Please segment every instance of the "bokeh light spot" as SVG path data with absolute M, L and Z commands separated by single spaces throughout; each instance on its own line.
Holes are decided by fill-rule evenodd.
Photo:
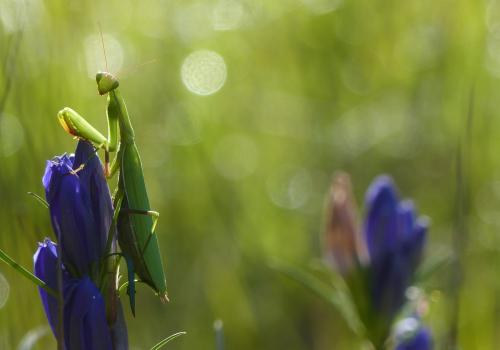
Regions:
M 40 22 L 40 16 L 44 9 L 42 1 L 36 0 L 0 0 L 0 21 L 2 24 L 5 31 L 11 33 L 28 29 L 36 25 Z
M 199 95 L 211 95 L 218 91 L 225 83 L 227 74 L 227 69 L 224 59 L 216 52 L 208 50 L 198 50 L 186 57 L 182 65 L 181 72 L 182 81 L 188 90 Z
M 213 5 L 207 1 L 198 1 L 188 4 L 183 4 L 182 6 L 178 6 L 173 12 L 173 19 L 174 29 L 179 38 L 183 41 L 188 42 L 193 42 L 208 37 L 214 33 L 212 29 L 212 18 L 210 14 L 213 10 Z
M 414 302 L 417 301 L 423 297 L 423 291 L 419 288 L 415 286 L 411 286 L 406 290 L 405 294 L 406 296 L 409 300 Z
M 408 119 L 408 104 L 405 98 L 397 94 L 388 94 L 373 102 L 365 105 L 358 106 L 346 112 L 332 123 L 330 138 L 336 149 L 342 153 L 350 157 L 355 157 L 360 155 L 375 146 L 380 146 L 382 151 L 392 156 L 403 157 L 407 157 L 418 150 L 418 145 L 412 144 L 408 139 L 404 137 L 405 123 Z M 366 130 L 370 130 L 370 137 L 366 138 Z M 384 140 L 386 143 L 384 147 Z
M 45 336 L 49 334 L 50 334 L 50 329 L 48 326 L 44 325 L 45 326 L 40 326 L 35 328 L 28 331 L 21 340 L 18 347 L 18 350 L 29 350 L 33 349 L 40 339 Z
M 217 4 L 213 12 L 213 26 L 215 30 L 220 31 L 225 31 L 237 29 L 241 24 L 242 19 L 244 12 L 243 6 L 239 1 L 235 0 L 220 0 Z
M 309 200 L 312 190 L 312 179 L 308 169 L 301 168 L 285 167 L 270 176 L 266 182 L 268 194 L 274 204 L 280 207 L 290 209 L 297 209 L 301 207 Z
M 246 136 L 237 134 L 224 137 L 216 146 L 213 153 L 212 158 L 213 163 L 219 174 L 225 178 L 231 180 L 239 180 L 252 174 L 256 169 L 258 161 L 258 150 L 253 140 Z
M 408 339 L 412 338 L 419 328 L 419 322 L 415 317 L 410 317 L 402 320 L 397 323 L 395 327 L 395 338 L 397 343 L 401 343 Z
M 316 15 L 320 15 L 325 14 L 331 12 L 335 10 L 342 4 L 342 0 L 300 0 L 309 10 L 312 13 Z
M 7 114 L 0 114 L 0 156 L 8 157 L 16 153 L 24 142 L 24 132 L 23 128 L 18 119 L 14 117 Z
M 106 60 L 107 60 L 108 69 L 110 73 L 117 74 L 120 69 L 122 68 L 124 60 L 124 51 L 122 45 L 116 38 L 109 34 L 102 34 L 106 52 L 106 59 L 105 58 L 100 34 L 96 34 L 94 35 L 89 35 L 85 40 L 85 53 L 87 72 L 90 78 L 94 79 L 97 72 L 106 70 Z

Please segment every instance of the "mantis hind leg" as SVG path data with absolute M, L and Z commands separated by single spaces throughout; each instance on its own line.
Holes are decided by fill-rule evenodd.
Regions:
M 131 214 L 142 215 L 151 216 L 153 221 L 153 225 L 152 226 L 151 231 L 144 245 L 145 246 L 141 248 L 141 255 L 143 255 L 147 248 L 151 240 L 151 239 L 155 234 L 157 223 L 159 219 L 159 212 L 151 210 L 145 210 L 126 208 L 122 208 L 121 211 L 127 214 Z
M 129 297 L 129 301 L 131 309 L 131 311 L 134 317 L 135 317 L 135 296 L 136 292 L 135 287 L 135 279 L 134 277 L 135 273 L 135 269 L 133 261 L 130 257 L 126 256 L 127 270 L 128 274 L 128 278 L 127 293 Z

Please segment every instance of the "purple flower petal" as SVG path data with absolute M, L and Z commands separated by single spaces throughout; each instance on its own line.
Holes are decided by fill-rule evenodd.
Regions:
M 403 341 L 396 346 L 395 350 L 432 350 L 433 348 L 432 336 L 428 328 L 424 327 L 420 327 L 416 333 L 410 338 Z
M 56 291 L 58 290 L 57 265 L 57 252 L 55 243 L 46 238 L 43 243 L 40 243 L 38 248 L 34 255 L 34 271 L 35 275 L 47 284 L 51 288 Z M 56 299 L 48 294 L 43 288 L 38 288 L 44 309 L 53 333 L 56 334 L 56 332 L 58 321 L 58 303 Z M 68 273 L 63 268 L 63 282 L 69 279 Z
M 366 200 L 367 214 L 364 227 L 365 238 L 367 243 L 370 259 L 375 259 L 381 254 L 394 250 L 397 245 L 398 237 L 398 197 L 392 179 L 387 176 L 380 176 L 374 180 L 367 192 Z
M 83 169 L 78 173 L 81 187 L 86 188 L 90 197 L 91 209 L 97 228 L 97 232 L 102 232 L 101 238 L 107 237 L 107 234 L 112 221 L 113 213 L 113 207 L 109 188 L 106 182 L 102 165 L 99 159 L 96 155 L 95 150 L 91 144 L 87 142 L 79 142 L 75 154 L 74 169 L 78 169 L 83 164 Z M 98 249 L 101 250 L 105 248 L 106 239 L 101 239 L 102 246 Z
M 415 221 L 411 234 L 403 240 L 403 253 L 407 258 L 409 268 L 412 273 L 416 270 L 421 259 L 427 236 L 427 232 L 429 224 L 427 219 L 423 218 L 420 218 Z
M 386 322 L 390 323 L 405 302 L 405 291 L 411 283 L 423 250 L 428 223 L 422 219 L 418 219 L 412 201 L 399 201 L 393 181 L 388 176 L 380 176 L 373 183 L 367 192 L 366 200 L 368 209 L 364 230 L 370 257 L 369 280 L 373 309 Z
M 65 341 L 67 349 L 83 350 L 98 349 L 104 350 L 108 349 L 112 350 L 112 342 L 111 333 L 106 320 L 105 305 L 102 296 L 97 288 L 94 284 L 87 276 L 82 279 L 70 281 L 65 287 L 64 293 L 65 303 L 64 317 L 65 333 Z
M 63 270 L 64 328 L 65 348 L 78 350 L 103 349 L 112 349 L 112 334 L 107 324 L 104 300 L 93 282 L 87 277 L 80 279 L 71 279 L 67 271 Z M 57 291 L 57 256 L 55 244 L 47 239 L 39 247 L 34 256 L 35 268 L 35 275 L 47 283 L 49 287 Z M 59 307 L 58 300 L 40 287 L 40 293 L 45 312 L 54 335 L 57 337 L 57 330 L 59 319 Z M 125 344 L 127 339 L 121 339 Z

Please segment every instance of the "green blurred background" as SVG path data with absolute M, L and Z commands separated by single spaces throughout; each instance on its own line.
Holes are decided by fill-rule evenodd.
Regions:
M 74 150 L 76 143 L 59 127 L 55 115 L 61 108 L 69 105 L 105 132 L 105 99 L 97 95 L 94 73 L 106 67 L 97 24 L 102 26 L 109 70 L 119 76 L 140 147 L 152 207 L 161 213 L 158 232 L 165 263 L 171 303 L 164 305 L 147 289 L 139 286 L 136 319 L 127 312 L 131 349 L 146 349 L 174 331 L 186 330 L 189 334 L 168 345 L 168 349 L 215 349 L 213 321 L 224 320 L 227 349 L 358 349 L 362 347 L 338 313 L 300 285 L 269 268 L 271 258 L 302 265 L 322 255 L 320 240 L 324 200 L 333 171 L 342 169 L 351 173 L 360 208 L 366 187 L 378 173 L 391 173 L 404 197 L 413 197 L 420 212 L 432 218 L 427 257 L 457 252 L 464 272 L 457 310 L 453 297 L 458 289 L 453 277 L 458 265 L 449 265 L 424 283 L 431 305 L 425 321 L 434 331 L 438 349 L 443 348 L 458 309 L 458 338 L 462 349 L 499 349 L 500 339 L 499 229 L 500 223 L 500 123 L 498 119 L 500 78 L 500 1 L 290 0 L 120 1 L 0 0 L 0 246 L 25 266 L 31 266 L 37 242 L 52 234 L 48 212 L 26 192 L 44 193 L 40 182 L 47 158 Z M 46 321 L 36 287 L 5 265 L 0 265 L 0 349 L 29 349 L 20 343 L 46 330 Z M 457 185 L 457 151 L 459 143 L 464 153 L 462 187 Z M 54 348 L 52 335 L 46 333 L 32 349 Z

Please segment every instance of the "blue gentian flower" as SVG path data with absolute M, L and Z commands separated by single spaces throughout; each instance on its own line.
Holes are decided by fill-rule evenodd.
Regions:
M 364 234 L 370 260 L 369 267 L 369 286 L 373 307 L 380 317 L 384 317 L 387 321 L 392 320 L 405 301 L 405 291 L 412 281 L 414 273 L 418 265 L 424 246 L 428 224 L 426 219 L 418 218 L 413 204 L 409 201 L 401 201 L 391 178 L 387 176 L 380 176 L 374 180 L 367 192 L 366 199 L 367 214 L 364 224 Z
M 416 317 L 409 317 L 398 322 L 396 326 L 396 333 L 395 337 L 396 343 L 395 350 L 433 350 L 433 342 L 431 333 L 429 329 L 421 325 L 420 320 Z
M 63 267 L 62 276 L 64 307 L 63 321 L 64 327 L 64 341 L 66 349 L 112 349 L 112 338 L 107 324 L 104 300 L 95 284 L 87 277 L 77 279 L 72 277 Z M 39 247 L 34 257 L 35 269 L 35 274 L 54 290 L 58 290 L 57 259 L 56 245 L 47 238 Z M 54 297 L 49 295 L 44 289 L 40 289 L 41 299 L 53 333 L 57 334 L 57 327 L 59 315 L 59 309 L 58 300 Z
M 92 146 L 88 142 L 79 141 L 75 156 L 63 155 L 47 162 L 47 166 L 42 181 L 44 185 L 54 231 L 62 249 L 62 260 L 66 267 L 77 276 L 91 275 L 96 273 L 96 267 L 104 253 L 107 237 L 113 214 L 112 204 L 109 189 L 106 183 L 101 164 Z M 79 168 L 84 164 L 83 168 Z
M 325 237 L 326 258 L 344 278 L 349 287 L 361 319 L 367 328 L 367 336 L 377 348 L 383 345 L 389 334 L 392 323 L 405 302 L 405 291 L 411 284 L 422 254 L 428 227 L 427 219 L 419 218 L 411 201 L 400 199 L 392 179 L 387 176 L 379 176 L 373 181 L 366 194 L 366 214 L 362 227 L 358 223 L 355 203 L 348 175 L 340 173 L 335 177 L 329 195 L 329 204 Z
M 108 232 L 112 221 L 113 211 L 109 189 L 106 183 L 101 164 L 92 145 L 84 141 L 79 141 L 75 155 L 63 155 L 48 162 L 43 180 L 53 228 L 60 246 L 47 239 L 40 245 L 34 256 L 35 275 L 47 283 L 54 290 L 59 290 L 57 265 L 59 252 L 61 253 L 62 289 L 64 304 L 63 316 L 64 336 L 64 347 L 68 350 L 89 350 L 93 349 L 114 350 L 128 348 L 127 334 L 120 303 L 115 294 L 105 300 L 98 287 L 100 267 L 105 261 L 104 257 Z M 50 295 L 44 290 L 40 289 L 41 299 L 50 325 L 57 338 L 59 318 L 59 304 L 57 298 Z M 115 315 L 106 314 L 106 305 L 109 310 L 115 310 Z

